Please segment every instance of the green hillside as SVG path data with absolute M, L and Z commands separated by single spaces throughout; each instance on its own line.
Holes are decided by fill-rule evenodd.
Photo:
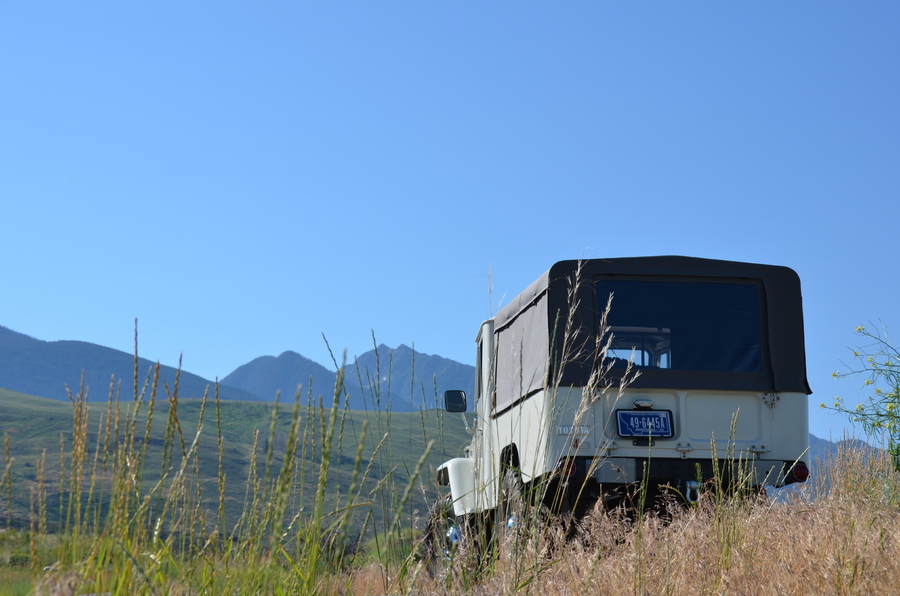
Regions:
M 133 401 L 114 403 L 67 403 L 0 389 L 0 434 L 8 438 L 11 473 L 0 494 L 0 521 L 21 527 L 30 524 L 32 491 L 42 497 L 41 514 L 48 530 L 67 526 L 73 474 L 72 458 L 78 452 L 76 437 L 83 436 L 85 448 L 82 465 L 75 467 L 96 484 L 93 494 L 87 481 L 81 482 L 81 500 L 86 508 L 93 507 L 95 519 L 102 519 L 114 489 L 116 471 L 124 462 L 114 446 L 134 441 L 133 459 L 145 453 L 139 474 L 143 491 L 149 495 L 162 477 L 165 486 L 181 467 L 183 446 L 188 451 L 200 429 L 195 456 L 189 458 L 190 481 L 211 525 L 216 519 L 219 506 L 219 431 L 222 438 L 223 505 L 229 533 L 255 498 L 265 498 L 282 469 L 291 435 L 294 403 L 280 404 L 273 428 L 273 403 L 220 401 L 217 421 L 215 401 L 193 399 L 177 400 L 173 417 L 170 403 L 156 396 L 148 432 L 149 395 L 141 402 L 137 416 L 129 419 Z M 457 456 L 469 438 L 459 417 L 435 410 L 412 413 L 363 412 L 338 409 L 334 428 L 327 484 L 327 510 L 337 510 L 353 500 L 351 528 L 382 532 L 394 517 L 419 460 L 431 440 L 435 441 L 401 513 L 405 524 L 418 527 L 436 493 L 433 486 L 434 468 L 447 458 Z M 311 512 L 322 463 L 323 431 L 327 432 L 330 409 L 307 403 L 304 396 L 298 410 L 297 458 L 285 510 L 286 520 Z M 76 434 L 73 423 L 79 410 L 85 434 Z M 347 496 L 355 473 L 360 487 L 356 497 Z

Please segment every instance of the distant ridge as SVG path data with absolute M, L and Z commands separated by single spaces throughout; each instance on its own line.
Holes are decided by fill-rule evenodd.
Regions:
M 59 400 L 68 400 L 66 385 L 74 393 L 78 392 L 83 371 L 85 385 L 89 388 L 89 401 L 106 401 L 109 397 L 111 377 L 121 389 L 121 399 L 133 399 L 134 369 L 134 355 L 83 341 L 42 341 L 0 325 L 0 387 L 25 394 Z M 179 383 L 179 397 L 202 397 L 208 387 L 212 397 L 215 383 L 182 370 Z M 220 397 L 224 399 L 259 401 L 260 397 L 239 388 L 220 386 Z M 174 391 L 177 369 L 169 366 L 161 366 L 158 394 L 165 396 L 164 383 Z M 155 366 L 155 362 L 140 357 L 138 365 L 141 386 Z
M 0 326 L 0 388 L 29 395 L 68 401 L 67 387 L 74 393 L 78 392 L 83 372 L 90 401 L 105 401 L 109 398 L 110 382 L 113 377 L 122 399 L 133 399 L 134 355 L 83 341 L 46 341 Z M 437 356 L 420 353 L 405 345 L 392 349 L 382 343 L 345 366 L 344 385 L 351 409 L 408 412 L 437 407 L 439 395 L 446 389 L 464 389 L 470 396 L 474 389 L 475 367 Z M 337 377 L 335 372 L 293 351 L 287 351 L 278 356 L 261 356 L 239 367 L 219 381 L 219 395 L 223 400 L 272 401 L 280 391 L 282 401 L 292 401 L 299 387 L 304 403 L 310 394 L 315 401 L 321 396 L 329 406 Z M 215 382 L 181 370 L 178 395 L 183 398 L 201 398 L 207 389 L 213 394 Z M 160 365 L 159 396 L 165 395 L 165 385 L 174 390 L 177 368 Z M 155 366 L 155 362 L 140 357 L 138 365 L 141 387 Z
M 470 397 L 474 394 L 475 368 L 440 356 L 420 353 L 403 344 L 393 349 L 381 343 L 378 347 L 359 356 L 352 365 L 348 365 L 344 381 L 353 396 L 354 389 L 362 396 L 367 397 L 369 404 L 380 405 L 398 411 L 412 411 L 437 407 L 442 392 L 449 389 L 463 389 Z
M 437 407 L 437 397 L 446 389 L 464 389 L 470 396 L 474 388 L 475 370 L 473 366 L 459 363 L 439 356 L 420 353 L 402 344 L 394 350 L 381 343 L 376 349 L 366 352 L 345 367 L 344 385 L 349 397 L 349 408 L 355 410 L 385 410 L 408 412 Z M 331 398 L 337 374 L 295 352 L 287 351 L 277 357 L 263 356 L 241 366 L 221 380 L 222 384 L 239 388 L 269 400 L 274 399 L 276 392 L 281 391 L 282 397 L 292 399 L 299 385 L 304 400 L 311 386 L 313 397 Z

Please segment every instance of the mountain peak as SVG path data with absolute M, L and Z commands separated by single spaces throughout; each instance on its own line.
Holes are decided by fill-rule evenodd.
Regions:
M 349 396 L 349 407 L 354 410 L 389 409 L 400 412 L 435 407 L 434 396 L 446 389 L 465 389 L 471 393 L 474 383 L 474 367 L 437 356 L 415 353 L 412 347 L 402 344 L 393 349 L 382 342 L 348 363 L 344 371 L 344 388 Z M 304 393 L 311 387 L 313 395 L 328 395 L 334 386 L 336 374 L 295 352 L 286 351 L 277 358 L 258 358 L 240 367 L 223 379 L 222 383 L 249 391 L 266 399 L 271 399 L 277 391 L 292 393 L 302 384 Z

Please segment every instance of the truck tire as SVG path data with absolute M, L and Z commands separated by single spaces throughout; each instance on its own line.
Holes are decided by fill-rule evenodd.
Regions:
M 505 472 L 501 483 L 495 522 L 495 535 L 499 540 L 519 524 L 522 512 L 522 483 L 518 471 L 508 467 Z
M 423 562 L 428 573 L 432 578 L 440 571 L 448 566 L 464 538 L 465 526 L 464 520 L 457 519 L 453 512 L 452 500 L 449 495 L 435 502 L 429 510 L 423 534 Z

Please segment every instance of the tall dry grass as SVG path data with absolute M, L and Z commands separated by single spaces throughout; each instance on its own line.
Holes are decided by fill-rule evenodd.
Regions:
M 900 587 L 900 480 L 887 454 L 846 448 L 817 466 L 818 480 L 764 497 L 723 499 L 710 492 L 704 493 L 696 506 L 676 508 L 663 517 L 653 513 L 634 520 L 618 512 L 595 511 L 582 521 L 576 539 L 565 539 L 560 528 L 550 525 L 525 539 L 506 535 L 505 542 L 517 541 L 518 550 L 513 556 L 500 557 L 478 583 L 465 586 L 464 565 L 450 566 L 444 574 L 420 585 L 418 593 L 427 594 L 600 594 L 620 595 L 701 594 L 769 595 L 774 594 L 897 594 Z

